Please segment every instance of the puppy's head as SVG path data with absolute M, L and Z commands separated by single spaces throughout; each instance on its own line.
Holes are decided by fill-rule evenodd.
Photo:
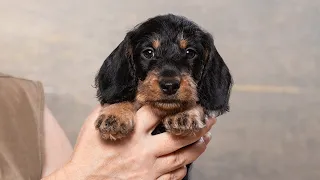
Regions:
M 109 56 L 105 61 L 96 78 L 96 84 L 98 88 L 98 93 L 101 103 L 114 103 L 122 101 L 135 100 L 142 104 L 149 104 L 159 109 L 168 110 L 172 110 L 184 108 L 199 103 L 208 111 L 215 111 L 218 115 L 223 113 L 228 110 L 229 95 L 232 81 L 228 68 L 214 46 L 213 39 L 211 35 L 203 30 L 197 25 L 191 21 L 183 17 L 169 14 L 152 18 L 139 25 L 129 32 L 120 44 Z

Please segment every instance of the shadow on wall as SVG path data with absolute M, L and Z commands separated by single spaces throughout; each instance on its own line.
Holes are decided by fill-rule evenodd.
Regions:
M 83 104 L 76 100 L 72 95 L 68 94 L 62 94 L 46 93 L 45 95 L 46 99 L 46 103 L 47 105 L 50 109 L 55 117 L 66 133 L 67 136 L 73 145 L 75 145 L 79 131 L 83 123 L 93 108 L 92 106 L 85 104 Z

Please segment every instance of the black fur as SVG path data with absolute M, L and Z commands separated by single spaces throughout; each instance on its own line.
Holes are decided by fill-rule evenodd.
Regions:
M 104 62 L 95 78 L 95 84 L 97 88 L 97 96 L 101 104 L 111 104 L 120 102 L 125 101 L 130 101 L 134 100 L 137 87 L 137 79 L 135 75 L 132 56 L 130 54 L 130 39 L 128 34 L 124 40 L 116 47 L 106 59 Z
M 212 36 L 208 33 L 206 34 L 207 38 L 209 47 L 210 47 L 208 60 L 205 66 L 205 70 L 204 71 L 201 79 L 198 85 L 198 94 L 200 101 L 201 106 L 204 107 L 208 111 L 214 111 L 216 116 L 222 115 L 224 113 L 229 110 L 229 102 L 230 92 L 233 82 L 233 80 L 228 68 L 214 45 Z
M 190 73 L 197 84 L 199 102 L 206 111 L 215 112 L 218 116 L 229 110 L 229 101 L 230 91 L 232 84 L 232 78 L 228 68 L 214 45 L 213 37 L 193 22 L 183 17 L 170 14 L 159 16 L 149 19 L 145 22 L 137 26 L 127 34 L 123 41 L 119 45 L 107 58 L 104 62 L 95 79 L 97 90 L 97 95 L 101 104 L 110 104 L 125 101 L 134 101 L 137 91 L 138 81 L 144 79 L 150 70 L 157 69 L 161 72 L 172 70 L 176 73 L 186 72 Z M 197 58 L 190 60 L 186 60 L 186 55 L 185 50 L 181 49 L 177 43 L 177 38 L 182 35 L 188 40 L 188 45 L 194 48 L 197 53 Z M 154 51 L 155 55 L 153 59 L 147 60 L 141 56 L 141 52 L 146 48 L 151 46 L 151 40 L 159 38 L 161 42 L 160 48 Z M 152 134 L 157 134 L 165 131 L 163 127 L 159 126 Z M 188 173 L 184 180 L 189 179 L 190 164 L 188 167 Z

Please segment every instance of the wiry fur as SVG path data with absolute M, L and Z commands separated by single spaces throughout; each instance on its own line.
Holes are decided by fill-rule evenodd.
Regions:
M 137 108 L 147 104 L 152 106 L 155 113 L 163 119 L 161 124 L 154 130 L 153 134 L 161 133 L 165 131 L 176 135 L 187 136 L 195 133 L 205 126 L 204 118 L 213 114 L 217 116 L 222 114 L 229 110 L 229 99 L 232 83 L 232 78 L 228 68 L 214 45 L 213 37 L 193 22 L 183 17 L 170 14 L 153 17 L 140 24 L 130 31 L 119 45 L 106 59 L 100 69 L 95 79 L 97 90 L 97 96 L 100 102 L 103 106 L 100 116 L 96 123 L 96 128 L 99 129 L 103 138 L 108 139 L 116 140 L 124 138 L 132 132 L 134 125 L 132 120 Z M 179 82 L 179 89 L 173 94 L 168 95 L 160 84 L 163 81 Z M 141 54 L 150 48 L 155 53 L 151 59 Z M 191 58 L 190 52 L 197 52 L 195 57 Z M 189 173 L 190 165 L 188 165 L 188 175 Z M 185 180 L 190 176 L 186 175 Z

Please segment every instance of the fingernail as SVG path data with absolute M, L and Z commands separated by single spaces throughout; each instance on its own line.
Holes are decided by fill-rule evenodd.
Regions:
M 212 137 L 211 132 L 207 132 L 203 137 L 205 143 L 208 144 L 210 141 Z
M 205 142 L 206 144 L 204 137 L 202 137 L 199 139 L 199 142 L 202 142 L 200 143 Z

